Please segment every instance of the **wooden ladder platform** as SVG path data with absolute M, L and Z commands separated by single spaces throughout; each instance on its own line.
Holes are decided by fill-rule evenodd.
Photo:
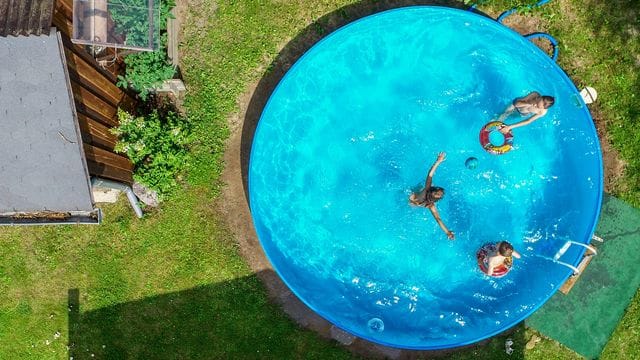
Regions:
M 588 250 L 587 251 L 581 261 L 577 267 L 579 272 L 570 276 L 564 284 L 560 287 L 559 291 L 566 295 L 569 293 L 588 265 L 595 256 L 595 254 Z

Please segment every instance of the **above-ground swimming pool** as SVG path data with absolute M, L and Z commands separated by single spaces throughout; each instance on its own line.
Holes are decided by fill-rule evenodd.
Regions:
M 308 306 L 335 325 L 359 337 L 390 346 L 415 349 L 439 349 L 469 344 L 496 334 L 520 322 L 543 304 L 572 272 L 551 259 L 567 240 L 589 243 L 599 214 L 602 191 L 602 162 L 597 136 L 590 116 L 574 85 L 548 56 L 523 37 L 493 20 L 468 12 L 438 7 L 409 7 L 368 16 L 334 32 L 308 51 L 283 78 L 264 109 L 254 137 L 249 170 L 250 205 L 256 231 L 269 259 L 286 284 Z M 535 91 L 556 97 L 556 103 L 543 118 L 526 127 L 514 129 L 514 149 L 501 156 L 489 154 L 479 145 L 478 134 L 483 125 L 500 114 L 513 98 Z M 455 241 L 448 240 L 427 209 L 408 206 L 408 196 L 422 184 L 439 151 L 446 151 L 447 157 L 435 174 L 434 185 L 447 189 L 444 198 L 436 204 L 444 222 L 456 235 Z M 483 243 L 509 240 L 522 255 L 505 278 L 492 278 L 479 271 L 475 253 Z M 562 257 L 562 261 L 577 265 L 585 249 L 573 245 Z M 465 168 L 465 159 L 478 158 L 476 169 Z M 512 115 L 507 124 L 521 120 Z

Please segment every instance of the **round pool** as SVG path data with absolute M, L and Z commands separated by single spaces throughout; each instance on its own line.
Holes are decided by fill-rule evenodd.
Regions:
M 336 31 L 311 48 L 284 76 L 265 107 L 254 136 L 249 169 L 249 200 L 255 228 L 267 256 L 282 279 L 305 304 L 332 323 L 354 335 L 389 346 L 414 349 L 441 349 L 473 343 L 508 329 L 530 315 L 554 293 L 573 271 L 551 259 L 567 241 L 589 243 L 599 214 L 602 194 L 602 161 L 596 132 L 589 114 L 573 83 L 547 55 L 520 35 L 494 21 L 472 13 L 442 7 L 408 7 L 368 16 Z M 546 116 L 525 127 L 514 129 L 514 149 L 502 155 L 491 155 L 480 146 L 478 134 L 482 126 L 499 115 L 514 99 L 532 91 L 556 97 L 556 102 Z M 408 206 L 409 194 L 424 185 L 426 174 L 441 150 L 448 155 L 435 174 L 433 184 L 445 188 L 445 197 L 436 204 L 443 221 L 455 234 L 455 241 L 448 240 L 427 209 Z M 503 278 L 488 277 L 477 269 L 476 252 L 484 243 L 508 240 L 523 256 Z M 559 260 L 575 266 L 585 250 L 573 245 Z M 515 115 L 505 122 L 509 124 L 522 120 Z

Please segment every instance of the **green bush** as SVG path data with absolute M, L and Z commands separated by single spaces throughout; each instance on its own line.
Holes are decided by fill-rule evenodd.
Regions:
M 191 130 L 186 118 L 173 111 L 166 111 L 154 109 L 149 114 L 137 117 L 119 109 L 118 114 L 120 125 L 110 130 L 119 137 L 115 148 L 116 152 L 126 154 L 134 165 L 134 180 L 158 191 L 160 196 L 170 194 L 178 185 L 176 178 L 187 165 L 189 157 L 187 147 L 191 140 L 190 136 Z
M 114 23 L 116 32 L 126 39 L 127 46 L 144 47 L 148 47 L 149 43 L 149 29 L 150 31 L 148 0 L 109 0 L 109 12 Z M 155 32 L 160 31 L 165 31 L 167 27 L 167 18 L 173 18 L 170 12 L 175 5 L 175 0 L 164 0 L 154 2 L 153 16 L 156 17 L 153 24 Z M 155 41 L 160 41 L 156 37 Z
M 175 75 L 175 67 L 169 63 L 166 53 L 166 49 L 164 45 L 167 40 L 163 40 L 161 48 L 155 51 L 149 52 L 142 52 L 127 55 L 124 59 L 126 66 L 126 72 L 124 76 L 118 74 L 118 81 L 117 85 L 123 88 L 129 88 L 137 92 L 142 100 L 147 100 L 151 88 L 160 84 L 165 80 L 170 79 Z

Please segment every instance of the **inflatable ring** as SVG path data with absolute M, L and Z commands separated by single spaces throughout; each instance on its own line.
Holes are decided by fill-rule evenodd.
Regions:
M 488 268 L 488 255 L 497 251 L 495 244 L 485 244 L 478 250 L 477 255 L 478 266 L 483 273 L 487 274 Z M 511 261 L 507 261 L 505 260 L 505 264 L 502 264 L 494 269 L 492 276 L 498 278 L 505 276 L 509 272 L 511 268 Z
M 513 141 L 513 135 L 510 131 L 504 134 L 504 141 L 502 145 L 497 146 L 491 143 L 489 139 L 489 135 L 492 131 L 497 130 L 506 124 L 499 121 L 491 121 L 485 125 L 481 130 L 479 136 L 482 147 L 487 151 L 493 154 L 498 155 L 506 153 L 512 149 Z

